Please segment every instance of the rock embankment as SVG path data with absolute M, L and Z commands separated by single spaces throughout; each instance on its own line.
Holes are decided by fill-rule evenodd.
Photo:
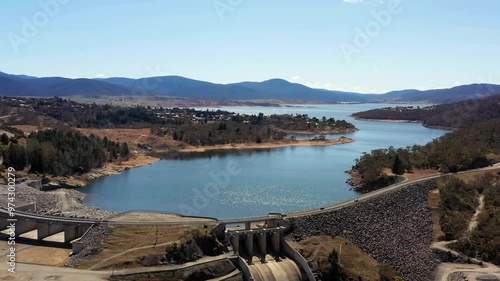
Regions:
M 16 185 L 16 204 L 22 201 L 27 202 L 35 202 L 36 206 L 36 213 L 40 214 L 73 217 L 100 219 L 108 218 L 116 215 L 116 212 L 102 210 L 98 207 L 88 206 L 84 206 L 83 201 L 85 194 L 76 190 L 68 189 L 58 189 L 51 191 L 41 191 L 31 187 L 24 183 L 20 183 Z M 6 207 L 7 205 L 6 197 L 1 195 L 7 193 L 7 185 L 0 185 L 0 207 Z
M 83 249 L 79 254 L 73 255 L 65 262 L 65 266 L 73 267 L 77 267 L 84 263 L 93 259 L 102 251 L 104 247 L 104 243 L 107 237 L 112 233 L 112 229 L 108 226 L 104 225 L 98 225 L 91 228 L 80 240 L 83 244 Z
M 416 281 L 426 281 L 433 280 L 435 270 L 439 262 L 430 248 L 432 240 L 432 229 L 431 210 L 428 205 L 428 190 L 437 188 L 435 182 L 429 181 L 417 184 L 376 197 L 339 210 L 297 218 L 292 218 L 288 221 L 294 226 L 293 236 L 297 238 L 303 238 L 316 235 L 329 235 L 345 237 L 354 243 L 381 263 L 388 263 L 398 271 L 405 280 Z

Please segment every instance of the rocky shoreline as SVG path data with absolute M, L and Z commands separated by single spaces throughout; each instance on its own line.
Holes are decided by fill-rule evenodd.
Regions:
M 420 281 L 433 280 L 436 269 L 439 263 L 438 257 L 430 248 L 432 241 L 432 229 L 431 210 L 428 204 L 428 191 L 437 187 L 435 181 L 428 181 L 423 183 L 416 184 L 409 187 L 391 192 L 358 204 L 334 211 L 297 218 L 292 218 L 288 221 L 294 226 L 293 236 L 297 239 L 318 235 L 342 236 L 350 240 L 365 252 L 371 255 L 378 261 L 382 263 L 387 263 L 394 267 L 405 280 Z
M 143 154 L 137 153 L 130 159 L 125 161 L 116 162 L 112 162 L 106 163 L 103 167 L 95 169 L 87 173 L 79 175 L 67 176 L 52 176 L 48 177 L 52 184 L 64 188 L 77 188 L 82 187 L 94 180 L 102 177 L 119 174 L 126 170 L 143 166 L 149 165 L 161 159 Z
M 36 213 L 46 215 L 100 219 L 110 218 L 118 214 L 112 211 L 106 211 L 94 206 L 85 206 L 82 199 L 86 196 L 83 193 L 73 189 L 59 189 L 51 191 L 41 191 L 30 186 L 25 183 L 18 183 L 16 186 L 16 204 L 20 204 L 22 202 L 35 202 L 36 206 Z M 1 195 L 7 192 L 7 185 L 0 185 L 0 195 Z M 6 206 L 5 200 L 0 200 L 0 206 Z M 2 198 L 6 198 L 6 196 L 2 196 Z

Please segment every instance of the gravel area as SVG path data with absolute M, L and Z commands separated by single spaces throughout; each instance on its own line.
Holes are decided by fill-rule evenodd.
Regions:
M 51 191 L 41 191 L 31 187 L 24 183 L 20 183 L 16 185 L 16 201 L 36 202 L 36 213 L 40 214 L 73 217 L 100 219 L 109 218 L 117 215 L 116 212 L 102 210 L 98 207 L 90 206 L 83 206 L 83 199 L 86 194 L 73 189 L 58 189 Z M 6 195 L 8 186 L 4 185 L 0 185 L 0 206 L 3 207 L 7 206 Z
M 433 280 L 439 260 L 430 248 L 432 240 L 432 229 L 431 210 L 428 205 L 428 191 L 437 187 L 433 180 L 388 193 L 380 196 L 339 210 L 297 218 L 293 218 L 289 220 L 294 227 L 293 236 L 298 239 L 316 235 L 329 235 L 346 237 L 367 253 L 371 255 L 379 262 L 389 264 L 396 269 L 404 280 L 417 281 L 426 281 Z
M 103 225 L 98 225 L 91 228 L 80 240 L 84 245 L 83 250 L 79 253 L 70 257 L 65 263 L 66 266 L 73 267 L 77 267 L 84 263 L 93 259 L 103 250 L 103 246 L 106 239 L 112 232 L 111 227 Z
M 462 272 L 453 272 L 455 273 L 451 273 L 448 277 L 448 281 L 466 281 L 468 280 L 464 273 Z

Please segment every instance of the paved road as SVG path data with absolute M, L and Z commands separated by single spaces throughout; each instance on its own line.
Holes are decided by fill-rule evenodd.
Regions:
M 500 168 L 500 163 L 495 164 L 495 165 L 483 168 L 471 170 L 455 173 L 442 174 L 430 176 L 425 177 L 409 181 L 405 181 L 400 183 L 394 184 L 387 187 L 370 192 L 348 200 L 338 203 L 321 208 L 289 213 L 288 212 L 287 217 L 298 217 L 315 214 L 327 212 L 340 209 L 381 195 L 390 192 L 403 188 L 407 187 L 414 184 L 424 182 L 430 180 L 452 175 L 472 173 L 477 172 L 491 170 Z

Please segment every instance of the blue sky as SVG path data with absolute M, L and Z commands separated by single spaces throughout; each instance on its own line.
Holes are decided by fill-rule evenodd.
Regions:
M 261 81 L 273 78 L 282 78 L 315 87 L 362 92 L 383 92 L 396 89 L 413 88 L 426 89 L 447 87 L 478 82 L 500 83 L 500 19 L 494 11 L 500 11 L 500 0 L 401 0 L 318 0 L 314 1 L 254 0 L 144 0 L 140 1 L 124 0 L 57 0 L 17 1 L 11 0 L 0 3 L 0 72 L 41 76 L 86 77 L 141 77 L 161 75 L 179 75 L 191 78 L 221 83 L 245 81 Z

